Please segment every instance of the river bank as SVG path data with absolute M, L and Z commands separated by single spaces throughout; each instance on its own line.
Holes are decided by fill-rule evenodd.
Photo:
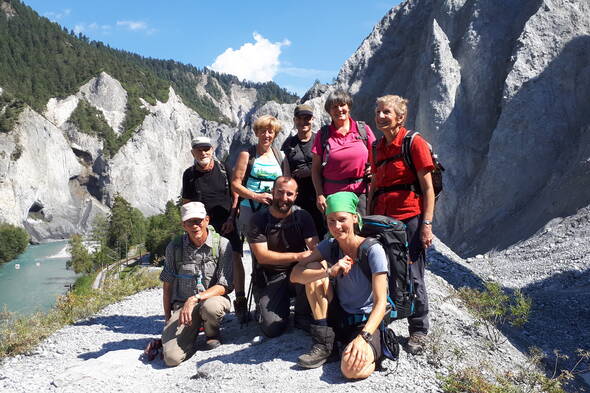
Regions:
M 38 311 L 47 312 L 55 303 L 57 297 L 66 293 L 69 288 L 75 281 L 78 276 L 73 272 L 66 269 L 66 263 L 70 256 L 67 250 L 68 242 L 64 240 L 33 245 L 29 245 L 25 251 L 16 258 L 0 266 L 0 307 L 5 308 L 9 311 L 24 315 L 28 315 Z

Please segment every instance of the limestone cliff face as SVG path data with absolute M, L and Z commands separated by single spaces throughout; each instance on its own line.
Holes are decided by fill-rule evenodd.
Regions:
M 132 138 L 108 163 L 104 173 L 106 201 L 108 205 L 118 192 L 135 207 L 139 208 L 145 215 L 159 214 L 168 200 L 176 200 L 180 196 L 182 172 L 192 164 L 191 141 L 195 136 L 207 136 L 217 142 L 216 153 L 217 157 L 224 157 L 228 152 L 235 130 L 225 125 L 203 120 L 195 112 L 184 105 L 179 97 L 170 88 L 169 99 L 166 103 L 157 102 L 154 106 L 143 103 L 150 112 L 137 132 Z
M 22 113 L 18 126 L 9 134 L 0 134 L 0 216 L 4 222 L 25 226 L 35 241 L 50 238 L 63 238 L 72 233 L 88 230 L 94 216 L 100 212 L 104 213 L 104 207 L 80 191 L 77 177 L 84 174 L 84 166 L 80 164 L 61 130 L 31 109 L 27 109 Z
M 194 137 L 206 135 L 216 142 L 216 155 L 222 159 L 227 158 L 232 147 L 232 158 L 241 149 L 254 141 L 251 125 L 253 119 L 265 113 L 271 113 L 285 121 L 285 130 L 280 143 L 291 129 L 293 105 L 281 105 L 271 102 L 261 108 L 256 107 L 256 90 L 233 85 L 229 96 L 218 86 L 223 95 L 215 102 L 236 125 L 232 126 L 204 120 L 194 111 L 186 106 L 171 87 L 167 102 L 158 102 L 154 105 L 141 101 L 149 113 L 128 142 L 110 159 L 103 155 L 103 142 L 97 137 L 80 132 L 69 119 L 81 100 L 102 112 L 108 124 L 116 133 L 120 133 L 126 115 L 127 95 L 120 82 L 103 72 L 81 87 L 77 93 L 63 99 L 53 98 L 49 100 L 43 115 L 27 108 L 20 116 L 17 127 L 9 133 L 0 134 L 0 221 L 25 226 L 34 240 L 68 237 L 71 233 L 88 231 L 96 214 L 107 214 L 116 194 L 120 194 L 146 215 L 160 214 L 168 200 L 175 200 L 180 196 L 182 172 L 191 165 L 190 143 Z M 217 83 L 213 77 L 210 83 Z
M 568 215 L 590 203 L 590 61 L 590 3 L 584 0 L 525 0 L 516 2 L 509 0 L 408 0 L 389 12 L 342 67 L 336 84 L 350 89 L 354 96 L 354 116 L 372 122 L 375 97 L 387 94 L 398 94 L 410 99 L 408 126 L 421 131 L 436 148 L 447 169 L 445 180 L 446 190 L 437 207 L 437 234 L 457 250 L 468 254 L 496 247 L 504 247 L 529 236 L 555 216 Z

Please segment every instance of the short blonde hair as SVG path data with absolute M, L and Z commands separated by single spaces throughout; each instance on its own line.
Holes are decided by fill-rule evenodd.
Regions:
M 377 98 L 376 102 L 376 106 L 380 105 L 378 104 L 384 105 L 391 106 L 395 112 L 398 117 L 403 116 L 402 120 L 400 122 L 403 126 L 407 118 L 408 109 L 407 108 L 408 104 L 408 100 L 397 95 L 386 95 L 381 97 Z
M 279 120 L 274 117 L 275 116 L 269 115 L 264 115 L 255 120 L 253 126 L 254 134 L 258 134 L 259 131 L 266 129 L 270 127 L 276 135 L 282 130 L 282 126 Z

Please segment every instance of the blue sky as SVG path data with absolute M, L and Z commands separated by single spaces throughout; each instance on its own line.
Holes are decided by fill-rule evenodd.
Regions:
M 344 62 L 356 49 L 380 19 L 400 1 L 364 0 L 233 1 L 185 0 L 154 1 L 150 0 L 107 0 L 97 1 L 75 0 L 23 0 L 40 14 L 68 28 L 82 33 L 92 39 L 102 41 L 113 47 L 160 59 L 172 59 L 201 68 L 211 67 L 219 71 L 236 74 L 241 78 L 259 81 L 272 79 L 281 86 L 301 95 L 318 79 L 323 82 L 331 82 Z

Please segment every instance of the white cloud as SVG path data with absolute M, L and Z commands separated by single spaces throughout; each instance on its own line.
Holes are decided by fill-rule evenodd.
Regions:
M 143 30 L 147 30 L 148 27 L 146 22 L 140 21 L 118 21 L 116 22 L 117 26 L 121 26 L 125 27 L 130 30 L 135 31 Z
M 280 63 L 279 58 L 282 46 L 288 46 L 292 43 L 286 39 L 281 42 L 272 43 L 261 35 L 255 32 L 253 36 L 255 43 L 248 42 L 244 44 L 238 49 L 229 48 L 217 57 L 210 68 L 218 72 L 226 73 L 235 75 L 241 79 L 245 79 L 256 82 L 264 82 L 271 81 L 278 72 Z
M 148 35 L 154 34 L 157 30 L 149 27 L 147 23 L 143 21 L 117 21 L 116 24 L 118 26 L 134 32 L 142 32 Z
M 52 12 L 54 11 L 47 12 L 43 15 L 52 21 L 58 21 L 71 14 L 71 9 L 65 9 L 61 11 Z
M 93 23 L 79 23 L 75 25 L 73 29 L 76 34 L 80 33 L 89 32 L 101 32 L 105 33 L 107 32 L 111 29 L 111 25 L 101 25 L 95 22 L 91 22 Z

